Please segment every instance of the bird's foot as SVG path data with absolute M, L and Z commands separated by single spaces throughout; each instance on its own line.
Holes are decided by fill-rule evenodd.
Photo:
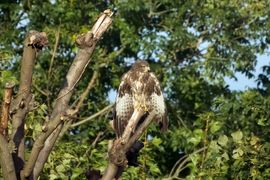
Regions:
M 148 107 L 144 104 L 139 104 L 138 106 L 138 110 L 139 109 L 145 112 L 148 112 Z

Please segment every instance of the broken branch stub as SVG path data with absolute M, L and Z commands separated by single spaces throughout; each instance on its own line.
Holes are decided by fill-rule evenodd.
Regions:
M 8 128 L 9 112 L 11 101 L 12 96 L 13 88 L 15 85 L 15 84 L 13 81 L 11 82 L 6 83 L 4 93 L 2 108 L 1 122 L 0 125 L 0 133 L 6 138 L 7 138 L 8 132 Z

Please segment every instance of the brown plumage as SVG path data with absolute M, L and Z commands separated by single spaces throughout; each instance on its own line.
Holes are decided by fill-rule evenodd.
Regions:
M 113 125 L 117 135 L 117 137 L 121 137 L 128 122 L 133 113 L 136 108 L 140 108 L 147 112 L 156 112 L 155 121 L 162 125 L 162 130 L 166 130 L 168 126 L 168 121 L 166 113 L 166 109 L 164 100 L 159 81 L 156 77 L 150 70 L 149 64 L 145 61 L 139 60 L 136 61 L 128 72 L 122 76 L 121 82 L 119 86 L 114 113 Z

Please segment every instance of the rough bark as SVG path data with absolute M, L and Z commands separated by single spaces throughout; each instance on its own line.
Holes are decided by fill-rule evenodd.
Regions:
M 110 180 L 116 178 L 116 179 L 120 177 L 126 165 L 127 165 L 126 154 L 136 141 L 140 138 L 143 133 L 147 128 L 155 117 L 155 113 L 150 113 L 140 126 L 134 131 L 134 128 L 130 130 L 130 127 L 136 126 L 138 121 L 132 114 L 132 116 L 128 123 L 127 128 L 125 128 L 124 134 L 126 134 L 127 135 L 122 137 L 124 137 L 124 139 L 120 137 L 120 138 L 115 140 L 110 150 L 109 151 L 109 162 L 104 174 L 102 178 L 102 180 Z M 132 136 L 128 137 L 130 133 L 125 131 L 133 131 L 134 133 Z M 136 117 L 142 117 L 137 115 L 136 115 Z
M 42 133 L 38 137 L 33 146 L 28 162 L 27 162 L 23 171 L 23 176 L 27 178 L 32 174 L 35 166 L 36 162 L 40 162 L 36 166 L 41 166 L 37 169 L 43 169 L 41 167 L 43 167 L 51 150 L 54 145 L 55 140 L 48 143 L 44 143 L 48 139 L 54 139 L 56 135 L 60 132 L 62 128 L 58 129 L 59 125 L 64 123 L 65 120 L 68 120 L 68 116 L 69 102 L 71 97 L 73 93 L 74 88 L 80 79 L 83 73 L 90 61 L 90 58 L 93 52 L 98 41 L 106 30 L 108 29 L 112 21 L 111 17 L 113 13 L 109 10 L 105 10 L 100 16 L 91 31 L 78 37 L 76 41 L 79 47 L 79 50 L 66 76 L 66 79 L 63 87 L 60 91 L 55 103 L 49 122 L 45 125 Z M 34 177 L 38 177 L 40 172 L 36 172 Z
M 4 179 L 16 179 L 16 176 L 15 169 L 11 153 L 8 147 L 7 137 L 8 135 L 8 126 L 9 112 L 12 95 L 13 88 L 15 84 L 12 82 L 10 82 L 6 84 L 5 88 L 3 101 L 2 108 L 1 120 L 0 129 L 0 161 L 2 169 L 2 171 Z
M 30 31 L 26 38 L 24 42 L 24 47 L 22 60 L 21 64 L 21 68 L 20 81 L 19 90 L 16 98 L 12 103 L 11 111 L 12 117 L 12 129 L 11 140 L 15 148 L 12 154 L 15 166 L 16 173 L 18 179 L 20 176 L 20 172 L 23 167 L 24 163 L 24 124 L 25 118 L 30 108 L 30 103 L 32 99 L 31 89 L 32 81 L 33 70 L 38 50 L 47 44 L 47 38 L 45 32 Z
M 9 180 L 16 180 L 16 176 L 14 162 L 13 164 L 12 156 L 8 147 L 8 143 L 4 136 L 1 133 L 0 135 L 0 160 L 3 176 L 4 179 Z
M 5 86 L 4 96 L 3 100 L 2 109 L 0 128 L 0 134 L 2 134 L 6 139 L 8 135 L 8 128 L 9 112 L 11 101 L 13 89 L 14 85 L 15 86 L 14 82 L 7 82 Z

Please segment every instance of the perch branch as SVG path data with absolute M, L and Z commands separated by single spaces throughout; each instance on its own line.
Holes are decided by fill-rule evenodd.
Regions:
M 116 139 L 113 143 L 113 145 L 109 151 L 109 163 L 102 178 L 102 180 L 109 180 L 113 179 L 117 176 L 121 176 L 118 173 L 119 168 L 122 172 L 122 169 L 125 165 L 126 157 L 126 153 L 132 146 L 141 136 L 155 117 L 155 113 L 151 112 L 147 117 L 141 125 L 136 129 L 134 133 L 130 138 L 126 139 L 122 139 L 122 137 L 118 139 Z M 130 129 L 131 126 L 135 125 L 136 128 L 136 123 L 134 122 L 138 121 L 134 119 L 132 120 L 135 116 L 132 115 L 131 119 L 129 121 L 127 127 L 129 128 L 125 128 L 125 129 L 124 134 L 128 134 L 123 138 L 127 138 L 129 133 L 125 131 L 134 131 L 135 127 L 134 129 Z M 136 116 L 140 119 L 141 116 Z
M 92 30 L 85 34 L 78 37 L 76 41 L 79 47 L 79 50 L 66 76 L 66 79 L 63 87 L 60 91 L 55 103 L 49 122 L 45 126 L 44 130 L 38 137 L 34 144 L 28 161 L 25 166 L 23 173 L 25 177 L 29 177 L 33 171 L 36 161 L 40 162 L 39 166 L 43 166 L 48 158 L 42 158 L 43 156 L 47 157 L 55 142 L 48 144 L 44 143 L 49 136 L 55 136 L 55 134 L 59 134 L 58 132 L 52 133 L 59 125 L 64 123 L 63 122 L 66 118 L 68 108 L 68 104 L 73 93 L 74 88 L 80 79 L 83 73 L 90 61 L 90 58 L 93 52 L 98 41 L 106 30 L 107 30 L 112 22 L 111 17 L 113 13 L 109 10 L 105 10 L 101 15 L 93 27 Z M 55 131 L 61 131 L 62 127 Z M 36 177 L 38 177 L 40 173 L 36 173 Z
M 142 116 L 143 116 L 145 112 L 144 111 L 139 109 L 138 111 L 136 108 L 132 115 L 126 127 L 125 128 L 124 132 L 121 138 L 119 139 L 121 139 L 121 143 L 126 144 L 129 140 L 131 133 L 133 132 Z
M 11 111 L 13 115 L 12 122 L 12 129 L 11 140 L 15 147 L 15 151 L 13 152 L 13 156 L 17 177 L 19 177 L 20 171 L 23 167 L 24 161 L 24 124 L 25 118 L 29 110 L 29 104 L 32 99 L 31 89 L 32 81 L 33 69 L 35 64 L 35 60 L 37 56 L 37 51 L 47 44 L 48 41 L 45 32 L 30 31 L 25 40 L 24 43 L 23 55 L 21 64 L 21 68 L 20 81 L 19 90 L 16 99 L 12 102 Z
M 131 137 L 125 147 L 126 151 L 136 142 L 134 141 L 137 141 L 145 131 L 150 124 L 154 118 L 155 117 L 155 113 L 150 113 L 144 121 L 137 129 Z

